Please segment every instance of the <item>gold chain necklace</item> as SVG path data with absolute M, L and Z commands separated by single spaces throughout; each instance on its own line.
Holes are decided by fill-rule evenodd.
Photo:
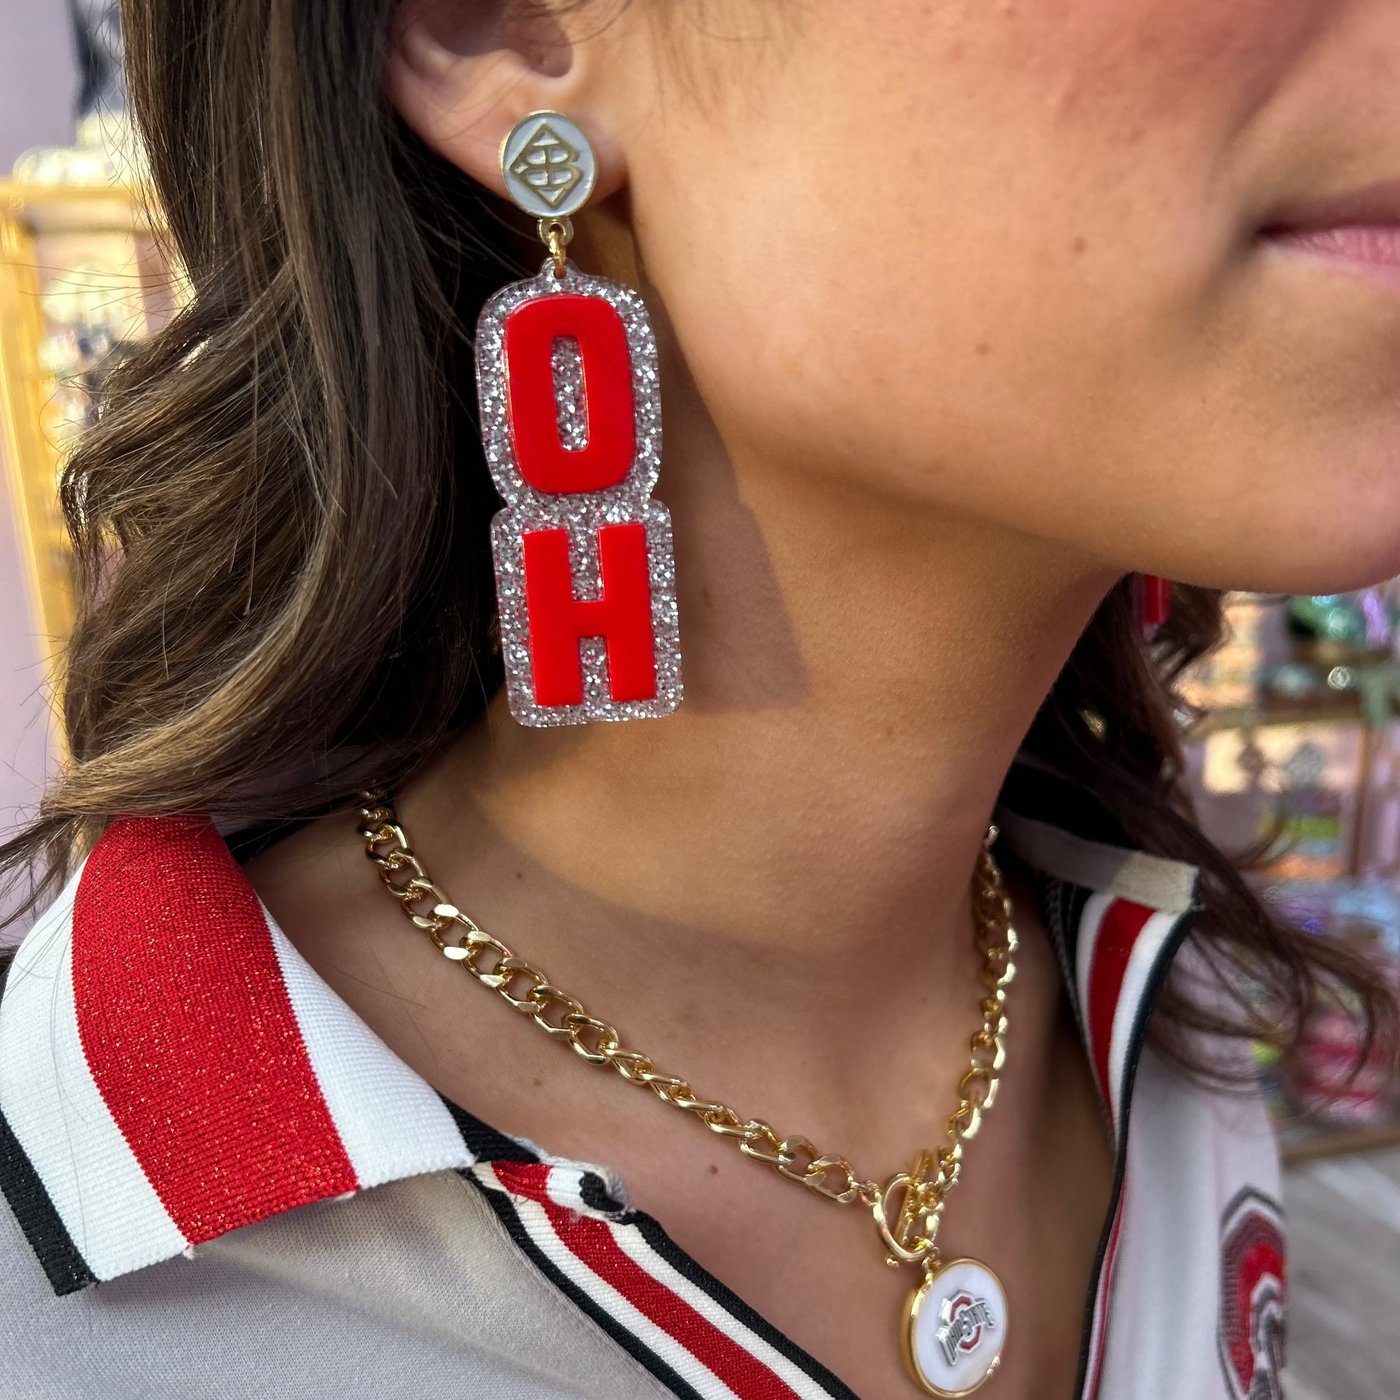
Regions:
M 589 1063 L 614 1069 L 626 1082 L 652 1090 L 663 1103 L 695 1116 L 712 1131 L 735 1142 L 741 1152 L 823 1198 L 842 1205 L 859 1203 L 871 1210 L 889 1265 L 919 1264 L 925 1276 L 909 1297 L 900 1338 L 910 1375 L 931 1394 L 943 1397 L 968 1396 L 995 1372 L 1006 1342 L 1007 1308 L 1004 1290 L 993 1272 L 975 1259 L 942 1260 L 936 1242 L 948 1192 L 960 1179 L 964 1142 L 977 1134 L 984 1114 L 993 1106 L 1006 1054 L 1006 989 L 1014 977 L 1018 938 L 1011 923 L 1012 907 L 991 849 L 998 832 L 990 827 L 979 853 L 971 890 L 978 948 L 982 956 L 982 1023 L 970 1040 L 971 1063 L 958 1082 L 959 1105 L 947 1121 L 945 1146 L 919 1152 L 910 1170 L 893 1175 L 884 1185 L 860 1178 L 845 1157 L 820 1153 L 805 1136 L 780 1137 L 764 1120 L 742 1118 L 728 1105 L 699 1097 L 685 1079 L 661 1072 L 647 1055 L 625 1048 L 615 1027 L 587 1013 L 582 1004 L 464 914 L 429 877 L 412 849 L 389 795 L 376 789 L 363 794 L 359 833 L 384 885 L 416 928 L 427 934 L 443 954 Z

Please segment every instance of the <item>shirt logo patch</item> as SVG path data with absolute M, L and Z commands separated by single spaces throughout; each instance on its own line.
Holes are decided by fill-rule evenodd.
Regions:
M 1262 1193 L 1247 1187 L 1235 1196 L 1224 1212 L 1221 1229 L 1221 1289 L 1219 1351 L 1227 1383 L 1233 1400 L 1283 1400 L 1282 1375 L 1285 1359 L 1286 1323 L 1286 1252 L 1279 1205 Z

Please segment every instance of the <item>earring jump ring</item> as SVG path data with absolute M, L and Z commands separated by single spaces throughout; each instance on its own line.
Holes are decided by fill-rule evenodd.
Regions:
M 537 223 L 538 236 L 545 245 L 554 261 L 555 277 L 564 278 L 567 264 L 567 249 L 574 236 L 574 229 L 571 218 L 565 216 L 553 216 L 539 219 Z

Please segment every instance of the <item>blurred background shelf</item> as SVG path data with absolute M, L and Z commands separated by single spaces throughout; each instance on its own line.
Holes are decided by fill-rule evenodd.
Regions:
M 1392 1147 L 1400 1147 L 1400 1122 L 1375 1127 L 1304 1134 L 1291 1141 L 1285 1136 L 1282 1146 L 1282 1155 L 1286 1164 L 1293 1165 L 1328 1157 L 1375 1151 Z
M 27 574 L 33 626 L 42 643 L 41 661 L 47 673 L 73 622 L 73 591 L 67 543 L 57 505 L 57 483 L 65 456 L 94 413 L 93 396 L 107 371 L 171 316 L 181 292 L 162 250 L 161 231 L 142 189 L 118 185 L 91 187 L 36 183 L 32 180 L 0 180 L 0 452 L 9 481 L 12 513 Z
M 1237 594 L 1226 597 L 1226 641 L 1188 676 L 1182 691 L 1196 713 L 1186 717 L 1188 773 L 1198 815 L 1207 833 L 1226 850 L 1255 857 L 1251 876 L 1282 916 L 1315 937 L 1342 940 L 1371 960 L 1394 989 L 1400 988 L 1400 593 L 1394 582 L 1354 594 L 1302 597 Z M 1300 1050 L 1283 1063 L 1260 1057 L 1286 1160 L 1297 1162 L 1400 1144 L 1400 1083 L 1374 1058 L 1350 1081 L 1345 1077 L 1360 1048 L 1345 1005 L 1323 1004 L 1309 1024 Z

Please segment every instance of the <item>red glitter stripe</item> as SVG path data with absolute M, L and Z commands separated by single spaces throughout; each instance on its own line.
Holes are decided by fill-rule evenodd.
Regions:
M 492 1170 L 500 1184 L 512 1194 L 543 1203 L 550 1200 L 548 1187 L 550 1173 L 553 1169 L 546 1163 L 493 1162 Z
M 1109 1082 L 1109 1068 L 1113 1026 L 1127 966 L 1138 936 L 1156 910 L 1119 898 L 1111 904 L 1103 915 L 1093 953 L 1093 965 L 1090 973 L 1088 1021 L 1093 1059 L 1105 1103 L 1112 1109 L 1113 1096 Z
M 590 1217 L 581 1216 L 547 1201 L 542 1205 L 558 1238 L 569 1250 L 654 1324 L 680 1344 L 742 1400 L 801 1400 L 797 1393 L 772 1370 L 738 1342 L 719 1329 L 670 1288 L 658 1281 L 619 1247 L 608 1224 Z
M 87 862 L 74 902 L 73 962 L 77 1022 L 83 1049 L 101 1096 L 169 1214 L 186 1239 L 195 1244 L 296 1206 L 358 1189 L 356 1175 L 329 1113 L 300 1034 L 261 904 L 211 823 L 200 818 L 122 819 L 112 824 Z

